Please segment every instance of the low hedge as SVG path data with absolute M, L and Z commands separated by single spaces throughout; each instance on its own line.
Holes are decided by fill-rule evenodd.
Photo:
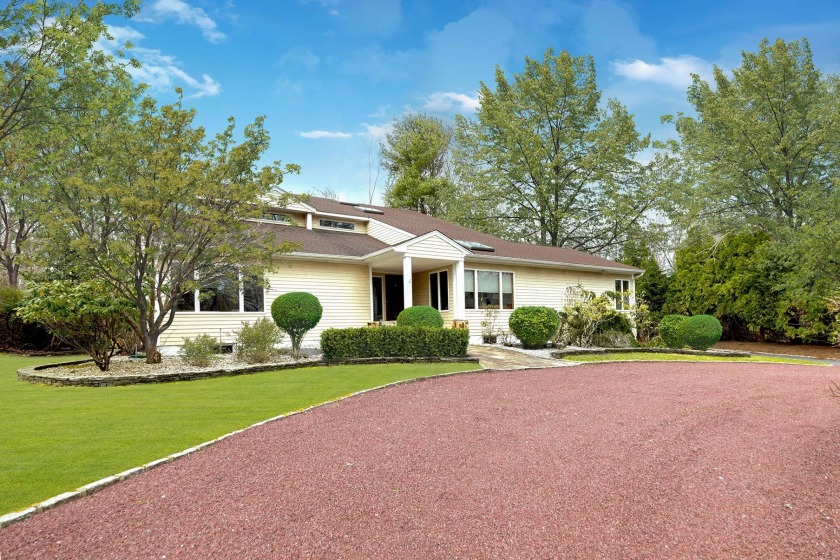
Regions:
M 325 359 L 369 358 L 376 357 L 457 357 L 466 356 L 469 342 L 469 331 L 465 329 L 449 329 L 402 327 L 362 327 L 362 328 L 328 329 L 321 334 L 321 349 Z

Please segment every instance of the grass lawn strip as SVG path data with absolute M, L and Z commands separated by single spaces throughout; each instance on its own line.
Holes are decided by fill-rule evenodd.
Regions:
M 736 357 L 704 356 L 699 355 L 667 354 L 637 352 L 629 352 L 627 353 L 583 354 L 571 355 L 564 357 L 565 360 L 584 363 L 600 362 L 645 361 L 671 361 L 694 362 L 727 362 L 750 363 L 773 363 L 826 366 L 831 365 L 825 363 L 812 360 L 797 358 L 783 358 L 766 356 Z
M 16 369 L 40 363 L 67 361 L 66 357 L 50 359 L 0 355 L 0 473 L 0 514 L 22 509 L 48 498 L 214 439 L 272 417 L 280 416 L 365 390 L 397 382 L 480 368 L 479 364 L 386 364 L 311 368 L 175 383 L 95 388 L 33 385 L 16 381 Z

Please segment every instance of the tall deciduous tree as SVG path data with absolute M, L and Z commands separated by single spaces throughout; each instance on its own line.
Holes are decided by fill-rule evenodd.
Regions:
M 697 112 L 696 117 L 680 116 L 675 122 L 680 137 L 679 152 L 686 171 L 682 202 L 686 219 L 731 227 L 733 223 L 755 225 L 773 234 L 783 228 L 796 230 L 810 222 L 814 210 L 824 204 L 825 196 L 836 189 L 831 180 L 840 173 L 840 83 L 836 76 L 824 77 L 814 65 L 808 40 L 788 42 L 778 39 L 773 44 L 763 39 L 757 53 L 744 52 L 741 66 L 733 70 L 731 77 L 718 67 L 714 68 L 714 87 L 695 75 L 687 96 Z
M 447 201 L 452 195 L 453 185 L 449 171 L 449 151 L 453 134 L 451 128 L 437 118 L 418 113 L 411 113 L 400 118 L 395 122 L 393 130 L 386 135 L 385 142 L 381 145 L 380 154 L 382 165 L 388 173 L 388 185 L 384 194 L 385 205 L 393 207 L 412 209 L 426 214 L 439 215 L 444 213 Z
M 140 0 L 126 0 L 122 2 L 96 2 L 48 0 L 11 0 L 0 11 L 0 140 L 29 126 L 53 123 L 57 115 L 78 108 L 64 102 L 73 98 L 64 95 L 65 91 L 76 87 L 78 71 L 85 73 L 102 64 L 101 55 L 93 55 L 92 46 L 108 30 L 103 20 L 106 16 L 119 15 L 130 17 L 139 9 Z
M 11 0 L 0 12 L 0 164 L 0 264 L 5 270 L 6 281 L 13 287 L 19 284 L 22 260 L 31 257 L 33 241 L 37 239 L 42 203 L 48 189 L 49 165 L 56 164 L 52 154 L 62 142 L 68 129 L 85 127 L 85 113 L 100 111 L 103 98 L 133 96 L 137 90 L 119 62 L 94 48 L 95 43 L 107 30 L 102 18 L 111 15 L 132 15 L 137 9 L 138 1 L 103 3 Z
M 80 277 L 97 277 L 107 282 L 119 296 L 133 302 L 138 314 L 128 318 L 142 340 L 149 364 L 159 361 L 158 341 L 161 334 L 171 325 L 180 296 L 221 273 L 235 277 L 240 273 L 262 274 L 273 255 L 291 247 L 277 242 L 269 229 L 248 219 L 260 217 L 273 188 L 280 184 L 285 172 L 297 172 L 297 166 L 274 164 L 257 170 L 254 166 L 268 147 L 269 139 L 261 118 L 244 128 L 243 141 L 236 142 L 233 118 L 225 130 L 209 140 L 202 128 L 193 125 L 195 111 L 182 108 L 181 102 L 159 107 L 150 97 L 141 101 L 135 115 L 112 115 L 100 122 L 96 134 L 86 134 L 68 143 L 70 163 L 80 172 L 55 184 L 50 239 L 72 250 Z
M 471 199 L 473 225 L 512 239 L 600 252 L 611 252 L 623 244 L 628 234 L 643 218 L 655 198 L 652 181 L 647 181 L 645 168 L 633 159 L 650 143 L 637 132 L 632 116 L 618 101 L 610 100 L 600 108 L 601 95 L 596 84 L 595 63 L 591 57 L 573 57 L 566 50 L 557 55 L 549 48 L 541 62 L 527 57 L 524 71 L 509 80 L 497 66 L 495 92 L 482 82 L 479 93 L 480 105 L 474 121 L 458 115 L 456 127 L 458 174 Z

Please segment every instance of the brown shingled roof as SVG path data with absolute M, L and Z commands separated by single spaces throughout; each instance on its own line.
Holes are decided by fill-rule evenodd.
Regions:
M 265 223 L 261 225 L 269 228 L 274 232 L 277 242 L 290 242 L 297 243 L 301 248 L 295 252 L 340 256 L 349 256 L 360 257 L 388 247 L 387 244 L 367 235 L 356 233 L 318 229 L 311 230 L 301 227 L 289 225 Z
M 436 230 L 454 240 L 478 242 L 494 248 L 495 252 L 479 252 L 475 255 L 488 258 L 503 257 L 576 265 L 625 269 L 629 271 L 640 271 L 640 269 L 588 253 L 567 248 L 542 246 L 509 241 L 431 216 L 414 211 L 363 204 L 358 206 L 376 209 L 382 213 L 367 213 L 348 204 L 344 204 L 335 200 L 311 196 L 306 202 L 319 212 L 339 214 L 376 220 L 398 228 L 417 236 Z

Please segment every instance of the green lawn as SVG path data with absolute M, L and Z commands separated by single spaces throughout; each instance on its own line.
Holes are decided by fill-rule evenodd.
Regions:
M 99 479 L 165 456 L 273 416 L 301 409 L 361 390 L 401 380 L 479 368 L 477 363 L 397 364 L 325 367 L 280 371 L 196 381 L 120 387 L 87 388 L 42 386 L 16 381 L 16 370 L 20 367 L 63 360 L 0 355 L 0 515 L 21 509 L 39 501 Z
M 583 362 L 635 361 L 675 361 L 698 362 L 734 362 L 757 363 L 778 363 L 808 365 L 830 365 L 812 360 L 793 358 L 784 358 L 764 356 L 753 356 L 746 358 L 677 354 L 667 354 L 636 352 L 616 353 L 576 355 L 563 357 L 568 361 Z

